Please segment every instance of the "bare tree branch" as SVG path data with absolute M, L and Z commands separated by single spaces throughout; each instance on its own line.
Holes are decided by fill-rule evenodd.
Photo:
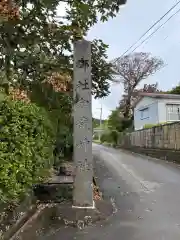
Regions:
M 152 57 L 150 53 L 145 53 L 142 52 L 138 53 L 133 53 L 122 57 L 115 60 L 113 66 L 114 66 L 114 70 L 120 78 L 119 81 L 123 83 L 124 85 L 124 91 L 126 94 L 124 117 L 128 117 L 130 110 L 131 106 L 131 101 L 132 95 L 135 89 L 142 80 L 147 79 L 147 78 L 155 73 L 164 66 L 163 62 L 160 58 Z

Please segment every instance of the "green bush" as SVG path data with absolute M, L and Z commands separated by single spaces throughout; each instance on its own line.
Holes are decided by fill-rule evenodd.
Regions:
M 110 137 L 109 132 L 104 132 L 103 134 L 102 132 L 100 139 L 101 143 L 108 142 L 108 143 L 112 141 L 111 140 Z
M 149 128 L 156 127 L 164 125 L 169 124 L 168 122 L 160 122 L 162 123 L 154 124 L 145 124 L 143 128 L 145 129 Z
M 96 133 L 94 133 L 93 140 L 98 140 L 99 138 L 98 134 Z
M 113 144 L 116 145 L 117 145 L 118 141 L 119 134 L 118 131 L 114 130 L 112 130 L 110 134 L 112 141 Z
M 41 182 L 46 177 L 53 162 L 54 136 L 52 128 L 45 111 L 34 104 L 27 104 L 21 101 L 13 101 L 7 98 L 0 102 L 0 178 L 0 202 L 18 202 L 26 193 L 32 185 L 32 184 Z
M 108 131 L 102 134 L 101 137 L 101 143 L 109 143 L 113 145 L 111 146 L 115 146 L 114 147 L 118 145 L 122 137 L 122 132 L 119 132 L 115 130 L 110 130 L 112 131 Z
M 55 159 L 54 166 L 56 168 L 58 168 L 64 160 L 67 160 L 72 161 L 73 151 L 73 138 L 72 133 L 73 131 L 69 125 L 65 126 L 62 124 L 61 123 L 60 128 L 56 136 L 56 141 L 55 145 L 54 154 Z
M 143 127 L 144 129 L 151 128 L 155 126 L 155 124 L 145 124 Z

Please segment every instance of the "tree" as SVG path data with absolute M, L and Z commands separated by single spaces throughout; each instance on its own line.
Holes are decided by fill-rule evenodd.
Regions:
M 139 91 L 150 93 L 161 92 L 161 90 L 159 90 L 157 81 L 155 84 L 144 84 L 144 86 L 142 90 L 140 89 L 136 90 Z
M 140 52 L 142 53 L 133 53 L 119 58 L 115 60 L 114 61 L 113 66 L 114 64 L 114 69 L 119 76 L 120 78 L 120 82 L 122 82 L 124 86 L 124 91 L 126 95 L 124 113 L 124 118 L 128 118 L 130 113 L 131 100 L 132 96 L 132 95 L 135 89 L 142 80 L 146 79 L 151 75 L 152 75 L 162 67 L 164 63 L 161 59 L 154 57 L 153 57 L 148 53 L 144 53 Z
M 101 21 L 106 21 L 109 17 L 113 17 L 119 12 L 121 4 L 125 3 L 125 0 L 106 1 L 84 0 L 53 0 L 49 1 L 45 0 L 38 1 L 34 0 L 10 0 L 10 3 L 16 4 L 15 10 L 16 14 L 9 17 L 0 22 L 0 29 L 1 33 L 0 38 L 0 61 L 1 73 L 0 84 L 5 90 L 7 94 L 11 94 L 10 88 L 16 89 L 16 93 L 25 91 L 31 101 L 46 109 L 54 127 L 56 128 L 57 135 L 57 139 L 64 138 L 62 134 L 68 135 L 68 141 L 71 142 L 72 128 L 72 120 L 71 116 L 72 108 L 72 85 L 73 47 L 73 42 L 84 37 L 91 26 L 95 24 L 100 16 Z M 113 79 L 111 64 L 107 63 L 107 56 L 106 51 L 108 47 L 100 40 L 94 40 L 92 43 L 92 92 L 95 98 L 105 96 L 109 93 L 108 88 L 109 87 L 108 80 Z M 67 6 L 66 14 L 63 16 L 57 16 L 57 6 L 61 6 L 61 2 L 66 2 Z M 61 76 L 67 76 L 71 80 L 67 83 L 64 83 Z M 11 4 L 7 5 L 7 13 L 10 14 L 12 9 Z M 61 144 L 60 149 L 64 148 L 65 141 Z M 66 85 L 64 89 L 62 85 Z
M 100 125 L 100 119 L 94 118 L 92 120 L 93 124 L 93 128 L 98 128 Z M 104 124 L 105 120 L 101 120 L 101 123 Z
M 108 45 L 104 44 L 102 40 L 94 40 L 92 43 L 92 93 L 95 97 L 96 98 L 101 98 L 107 96 L 109 93 L 109 81 L 114 81 L 114 72 L 112 66 L 112 64 L 107 62 L 107 58 L 108 58 L 106 51 L 108 49 Z
M 59 140 L 59 133 L 64 131 L 65 125 L 69 133 L 72 129 L 72 120 L 71 116 L 72 102 L 72 84 L 73 44 L 74 40 L 81 39 L 85 36 L 90 27 L 95 24 L 100 16 L 101 21 L 106 21 L 109 17 L 113 17 L 119 12 L 121 4 L 125 3 L 125 0 L 120 0 L 112 1 L 106 0 L 103 2 L 100 0 L 96 1 L 76 0 L 53 0 L 49 1 L 45 0 L 38 1 L 34 0 L 12 0 L 8 1 L 4 0 L 5 5 L 0 10 L 0 15 L 7 14 L 7 18 L 0 22 L 0 29 L 1 33 L 0 38 L 0 61 L 1 73 L 0 84 L 5 90 L 7 94 L 12 94 L 10 89 L 13 88 L 17 94 L 26 92 L 30 100 L 39 106 L 45 108 L 54 126 L 57 130 L 57 137 Z M 111 64 L 107 63 L 107 56 L 106 51 L 108 47 L 100 40 L 94 40 L 92 43 L 92 92 L 95 97 L 102 97 L 107 95 L 109 86 L 108 81 L 112 79 L 112 71 Z M 57 6 L 61 6 L 61 2 L 66 2 L 67 6 L 66 14 L 63 16 L 57 16 Z M 62 80 L 66 74 L 71 81 L 64 83 Z
M 142 92 L 151 93 L 163 92 L 158 88 L 158 83 L 154 83 L 156 84 L 144 84 L 143 88 L 138 88 L 134 89 L 134 90 L 131 96 L 131 101 L 130 105 L 131 105 L 130 109 L 132 110 L 132 109 L 134 105 L 138 100 L 140 98 L 138 94 L 138 93 Z
M 180 94 L 180 84 L 176 86 L 176 87 L 166 93 L 173 94 Z
M 85 36 L 90 27 L 94 25 L 98 20 L 99 13 L 101 21 L 105 21 L 110 17 L 114 17 L 120 11 L 120 6 L 127 1 L 121 0 L 112 1 L 106 0 L 102 2 L 101 0 L 96 1 L 76 0 L 54 0 L 48 1 L 44 0 L 40 1 L 31 0 L 17 1 L 13 2 L 18 4 L 18 18 L 7 19 L 7 21 L 0 23 L 0 29 L 1 33 L 0 40 L 0 46 L 1 50 L 0 57 L 0 62 L 1 70 L 4 74 L 3 81 L 3 85 L 8 94 L 9 85 L 17 85 L 27 89 L 32 82 L 42 82 L 49 76 L 51 76 L 54 72 L 65 73 L 72 76 L 72 44 L 74 40 L 81 39 Z M 92 44 L 92 54 L 93 66 L 92 70 L 93 88 L 93 94 L 97 97 L 107 96 L 108 92 L 108 80 L 112 80 L 112 74 L 111 65 L 107 63 L 106 50 L 108 46 L 104 44 L 101 40 L 95 40 Z M 56 8 L 63 2 L 67 3 L 66 16 L 57 16 Z
M 123 131 L 122 130 L 122 120 L 120 114 L 120 110 L 119 108 L 115 108 L 117 109 L 113 110 L 108 119 L 108 128 L 111 130 L 117 130 L 119 132 Z
M 18 8 L 13 0 L 1 0 L 0 7 L 0 22 L 3 22 L 14 19 L 18 19 L 19 17 L 19 8 Z

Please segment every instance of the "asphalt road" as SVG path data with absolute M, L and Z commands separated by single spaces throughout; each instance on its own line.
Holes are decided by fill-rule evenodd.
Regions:
M 156 160 L 149 160 L 145 157 L 140 157 L 137 155 L 128 154 L 122 151 L 109 148 L 102 146 L 94 145 L 94 153 L 96 157 L 97 174 L 99 177 L 100 186 L 103 191 L 106 198 L 113 198 L 118 212 L 111 218 L 109 224 L 102 231 L 102 238 L 100 232 L 98 231 L 99 238 L 86 238 L 89 239 L 109 239 L 118 240 L 119 238 L 129 240 L 176 240 L 180 239 L 180 169 L 174 164 Z
M 174 164 L 164 162 L 160 160 L 149 160 L 145 157 L 141 157 L 117 150 L 98 145 L 93 145 L 94 160 L 97 181 L 103 194 L 104 199 L 111 201 L 114 207 L 114 214 L 105 221 L 100 222 L 93 226 L 80 231 L 69 227 L 57 230 L 47 234 L 42 237 L 36 238 L 31 236 L 31 239 L 49 239 L 54 240 L 63 239 L 70 240 L 74 239 L 81 240 L 120 240 L 118 239 L 127 240 L 180 240 L 180 168 Z M 34 229 L 30 229 L 31 233 Z M 27 240 L 30 238 L 26 237 Z

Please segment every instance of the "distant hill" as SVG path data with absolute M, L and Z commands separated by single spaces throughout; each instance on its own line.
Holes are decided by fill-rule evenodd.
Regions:
M 95 128 L 99 127 L 100 123 L 100 119 L 93 118 L 92 120 L 93 122 L 93 128 Z M 105 121 L 106 120 L 102 120 L 102 125 Z

